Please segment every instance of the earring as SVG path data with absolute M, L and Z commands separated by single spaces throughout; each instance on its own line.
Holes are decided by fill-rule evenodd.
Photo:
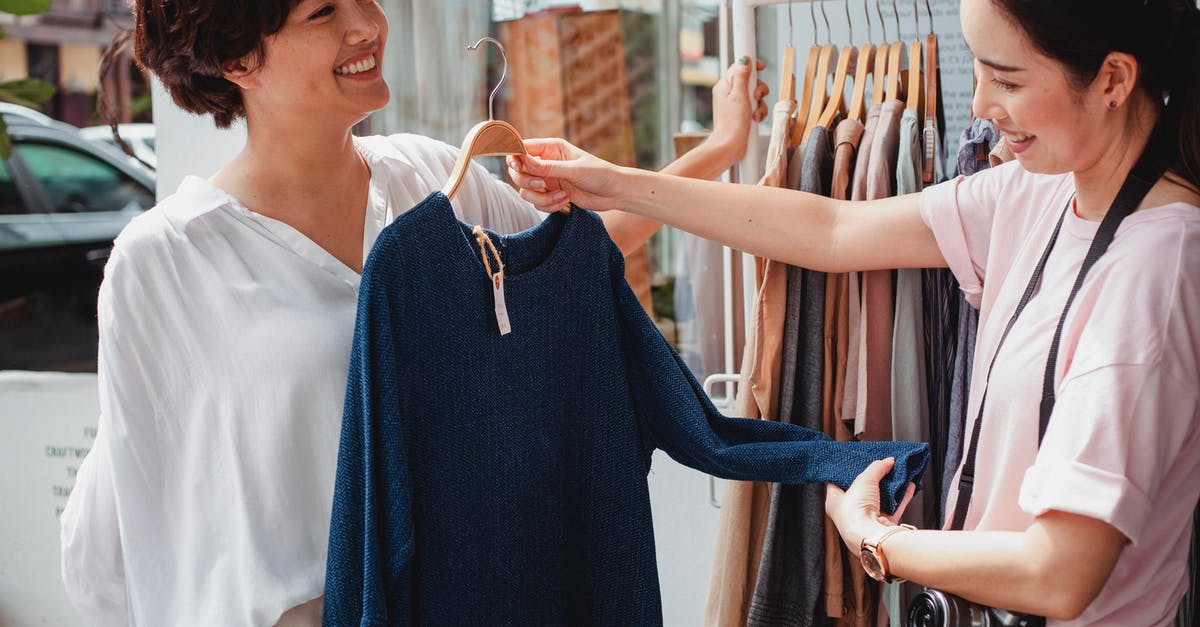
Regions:
M 1118 103 L 1115 101 L 1110 101 L 1108 107 L 1110 111 L 1115 111 L 1118 107 Z

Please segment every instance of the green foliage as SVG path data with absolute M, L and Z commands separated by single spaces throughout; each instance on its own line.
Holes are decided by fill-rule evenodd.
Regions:
M 18 15 L 32 15 L 46 12 L 50 10 L 51 6 L 51 0 L 0 0 L 0 12 Z
M 47 101 L 53 96 L 55 89 L 53 85 L 38 79 L 21 79 L 0 83 L 0 99 L 29 107 L 34 108 Z
M 24 79 L 0 83 L 0 99 L 35 108 L 53 96 L 54 86 L 38 79 Z M 0 0 L 0 12 L 16 15 L 33 15 L 49 11 L 51 7 L 51 0 Z M 11 156 L 12 148 L 5 121 L 0 116 L 0 159 L 8 160 Z M 6 35 L 0 26 L 0 39 Z
M 6 161 L 11 157 L 12 151 L 12 145 L 7 130 L 7 125 L 1 115 L 0 118 L 0 158 Z

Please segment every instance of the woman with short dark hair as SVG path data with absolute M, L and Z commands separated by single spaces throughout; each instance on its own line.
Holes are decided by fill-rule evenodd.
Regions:
M 534 206 L 548 211 L 568 201 L 593 210 L 624 209 L 759 255 L 829 272 L 949 266 L 981 315 L 970 398 L 968 434 L 978 428 L 973 481 L 955 481 L 947 506 L 949 523 L 966 531 L 906 529 L 879 515 L 877 482 L 891 467 L 880 461 L 846 492 L 829 487 L 826 508 L 851 550 L 863 553 L 866 570 L 881 579 L 905 578 L 987 605 L 1050 618 L 1055 625 L 1170 625 L 1186 586 L 1188 542 L 1200 487 L 1200 12 L 1192 0 L 963 0 L 960 10 L 964 36 L 974 55 L 978 86 L 972 110 L 1004 131 L 1015 162 L 910 195 L 869 202 L 843 202 L 787 190 L 693 182 L 609 165 L 559 140 L 529 141 L 532 158 L 510 158 L 510 171 Z M 1142 187 L 1144 194 L 1077 286 L 1084 260 L 1107 215 L 1121 215 L 1118 191 Z M 1043 388 L 1053 337 L 1061 329 L 1048 389 L 1057 399 L 1044 403 Z M 1041 406 L 1051 407 L 1042 438 Z
M 63 576 L 69 596 L 91 625 L 319 625 L 338 445 L 360 276 L 365 256 L 384 226 L 448 182 L 458 151 L 442 142 L 414 135 L 353 137 L 350 128 L 387 103 L 390 93 L 379 72 L 389 23 L 375 0 L 136 0 L 133 56 L 156 75 L 177 105 L 194 114 L 210 114 L 220 128 L 244 117 L 248 139 L 242 152 L 209 179 L 188 176 L 174 194 L 131 222 L 115 243 L 99 298 L 99 432 L 61 519 Z M 706 144 L 668 168 L 683 175 L 714 177 L 744 153 L 750 118 L 765 115 L 765 107 L 749 104 L 749 66 L 735 66 L 713 91 L 718 127 Z M 474 164 L 453 200 L 456 212 L 464 221 L 508 233 L 534 226 L 541 217 L 509 187 Z M 623 216 L 607 226 L 626 252 L 644 241 L 659 225 L 638 216 Z

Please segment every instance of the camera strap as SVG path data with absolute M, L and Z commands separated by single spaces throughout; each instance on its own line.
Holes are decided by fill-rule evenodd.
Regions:
M 1122 220 L 1132 213 L 1166 170 L 1169 134 L 1159 125 L 1152 134 L 1147 146 L 1126 179 L 1100 225 L 1087 253 L 1059 319 L 1050 347 L 1044 377 L 1043 392 L 1039 408 L 1038 448 L 1044 437 L 1056 399 L 1054 386 L 1057 357 L 1067 312 L 1080 289 L 1088 272 L 1109 247 Z M 957 498 L 950 530 L 963 530 L 975 483 L 975 464 L 990 378 L 1001 348 L 1019 316 L 1035 293 L 1068 211 L 1072 211 L 1073 195 L 1064 208 L 1048 244 L 1037 264 L 1026 288 L 1000 339 L 988 370 L 980 405 L 974 424 L 968 451 L 963 460 Z

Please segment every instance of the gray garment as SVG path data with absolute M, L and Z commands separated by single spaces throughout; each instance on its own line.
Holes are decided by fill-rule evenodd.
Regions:
M 922 280 L 922 272 L 918 269 L 902 269 L 897 272 L 892 352 L 892 433 L 895 440 L 929 442 L 929 430 Z M 922 191 L 922 139 L 916 112 L 906 109 L 900 118 L 898 155 L 896 169 L 896 190 L 898 196 Z M 915 584 L 908 583 L 900 585 L 888 585 L 884 591 L 891 625 L 902 625 L 904 620 L 903 609 L 923 589 Z M 924 498 L 924 492 L 918 492 L 912 498 L 902 520 L 919 528 L 931 528 L 936 518 L 936 500 Z
M 919 269 L 898 270 L 897 277 L 892 358 L 892 430 L 894 439 L 927 442 L 929 438 L 927 385 L 923 312 L 922 274 Z M 902 195 L 918 192 L 922 189 L 922 153 L 918 119 L 915 111 L 905 110 L 900 121 L 900 138 L 896 172 L 897 194 Z M 904 521 L 922 528 L 932 527 L 936 514 L 929 512 L 922 493 L 917 493 L 906 510 Z
M 990 120 L 975 117 L 960 136 L 959 147 L 957 158 L 958 174 L 968 176 L 980 170 L 989 168 L 988 155 L 994 147 L 998 138 L 998 132 Z
M 957 345 L 952 376 L 947 429 L 945 462 L 942 468 L 941 492 L 940 497 L 942 504 L 939 526 L 944 526 L 946 514 L 949 509 L 947 501 L 949 489 L 964 454 L 964 442 L 971 378 L 971 372 L 978 329 L 979 311 L 971 306 L 960 292 L 958 306 Z
M 976 336 L 978 331 L 979 311 L 970 305 L 960 292 L 958 299 L 957 347 L 953 365 L 946 439 L 946 453 L 942 471 L 939 526 L 944 525 L 949 489 L 964 454 L 964 438 Z M 997 140 L 997 132 L 990 120 L 976 118 L 961 134 L 957 159 L 958 175 L 968 176 L 990 167 L 988 157 Z
M 799 486 L 774 484 L 772 490 L 770 509 L 757 583 L 748 618 L 749 626 L 808 626 L 827 624 L 823 600 L 824 558 L 824 486 L 816 484 Z M 825 273 L 788 266 L 788 290 L 780 384 L 779 420 L 822 431 Z M 800 190 L 825 195 L 829 189 L 833 163 L 831 136 L 825 127 L 813 128 L 803 149 Z

